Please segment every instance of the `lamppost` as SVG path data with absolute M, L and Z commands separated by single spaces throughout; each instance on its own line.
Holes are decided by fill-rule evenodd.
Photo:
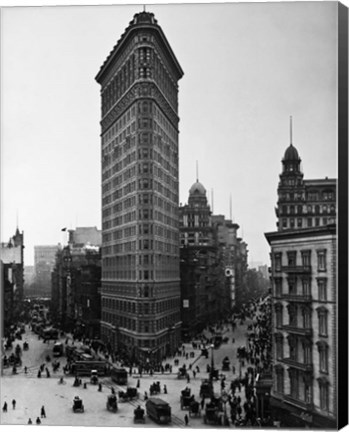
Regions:
M 214 348 L 214 344 L 212 344 L 210 345 L 211 351 L 211 362 L 210 377 L 210 381 L 212 381 L 214 376 L 214 356 L 213 352 Z

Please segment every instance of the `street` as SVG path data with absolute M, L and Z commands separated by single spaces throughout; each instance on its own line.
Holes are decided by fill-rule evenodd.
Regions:
M 53 360 L 52 351 L 54 342 L 45 343 L 34 333 L 27 329 L 22 341 L 15 340 L 14 349 L 18 341 L 22 347 L 24 341 L 29 342 L 29 351 L 22 351 L 22 364 L 16 375 L 12 375 L 12 368 L 6 368 L 3 373 L 1 399 L 2 407 L 6 400 L 8 404 L 8 412 L 2 413 L 1 423 L 5 425 L 15 424 L 19 425 L 27 424 L 30 417 L 34 424 L 36 419 L 40 414 L 40 409 L 44 404 L 47 417 L 42 419 L 42 425 L 110 426 L 127 427 L 133 426 L 133 410 L 139 405 L 144 406 L 144 398 L 145 392 L 149 393 L 149 388 L 152 383 L 159 381 L 161 385 L 161 393 L 157 396 L 169 403 L 172 410 L 172 427 L 185 427 L 184 417 L 189 411 L 180 409 L 180 393 L 185 387 L 189 387 L 196 400 L 200 401 L 199 391 L 202 379 L 208 378 L 207 365 L 211 365 L 213 352 L 214 364 L 226 378 L 228 388 L 232 379 L 239 377 L 239 363 L 236 356 L 237 347 L 246 345 L 246 329 L 251 320 L 246 320 L 244 325 L 238 325 L 234 332 L 225 326 L 224 336 L 229 338 L 228 343 L 224 343 L 217 349 L 210 348 L 208 359 L 201 355 L 201 348 L 193 349 L 191 344 L 184 344 L 185 353 L 194 353 L 194 357 L 177 356 L 164 362 L 172 365 L 172 373 L 155 373 L 151 376 L 134 374 L 128 378 L 128 387 L 136 387 L 139 380 L 139 399 L 129 402 L 118 402 L 118 411 L 114 413 L 107 411 L 106 406 L 107 397 L 111 392 L 111 384 L 115 389 L 117 394 L 119 390 L 125 390 L 126 386 L 115 385 L 109 377 L 102 378 L 102 391 L 98 392 L 98 386 L 90 384 L 89 377 L 83 377 L 82 381 L 87 383 L 87 388 L 73 386 L 74 376 L 64 376 L 64 384 L 59 384 L 59 380 L 62 375 L 62 367 L 65 363 L 65 357 L 58 358 L 61 364 L 60 371 L 52 372 L 52 367 L 44 360 L 48 354 Z M 211 428 L 215 425 L 205 425 L 202 414 L 200 417 L 190 417 L 188 426 L 195 428 Z M 85 413 L 74 413 L 72 409 L 72 401 L 77 394 L 83 401 L 85 409 Z M 190 382 L 185 378 L 177 378 L 178 368 L 185 364 L 189 368 L 191 362 L 193 367 L 189 372 Z M 231 359 L 231 366 L 235 365 L 235 374 L 230 370 L 221 372 L 222 360 L 227 356 Z M 43 373 L 41 378 L 36 378 L 39 368 L 44 362 L 50 371 L 50 379 Z M 218 379 L 214 384 L 214 394 L 221 395 L 221 383 Z M 144 427 L 161 427 L 147 417 Z M 243 402 L 245 398 L 243 390 L 236 392 Z M 11 403 L 12 399 L 16 400 L 16 410 L 12 409 Z M 193 372 L 198 367 L 200 371 L 193 377 Z M 247 365 L 242 366 L 241 374 L 245 372 Z M 26 365 L 28 369 L 28 374 L 23 373 Z M 164 394 L 164 385 L 166 385 L 168 393 Z M 175 359 L 179 359 L 178 366 L 175 366 Z M 8 356 L 11 351 L 5 352 Z

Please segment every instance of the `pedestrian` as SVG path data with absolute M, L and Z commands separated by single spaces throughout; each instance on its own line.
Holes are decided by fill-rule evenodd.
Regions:
M 144 393 L 144 400 L 148 400 L 148 395 L 146 391 Z
M 136 388 L 140 388 L 140 379 L 138 379 L 137 382 Z
M 196 372 L 199 373 L 200 373 L 200 369 L 199 366 L 196 366 Z
M 26 375 L 28 373 L 28 369 L 26 365 L 24 368 L 24 371 Z
M 115 390 L 113 386 L 111 386 L 111 392 L 114 396 L 115 394 Z
M 32 423 L 31 417 L 30 419 L 29 417 L 28 422 L 27 424 L 31 425 Z
M 84 382 L 83 387 L 85 389 L 87 389 L 87 384 L 88 383 Z
M 102 383 L 99 383 L 98 386 L 98 391 L 101 392 L 102 390 Z
M 193 378 L 195 379 L 196 378 L 196 374 L 195 370 L 191 371 L 193 372 Z
M 3 412 L 7 412 L 7 402 L 5 402 L 2 409 Z
M 185 424 L 187 426 L 188 426 L 189 420 L 189 418 L 187 414 L 184 416 Z
M 14 399 L 13 398 L 12 403 L 13 409 L 17 408 L 16 407 L 16 400 Z
M 37 417 L 36 422 L 37 425 L 40 425 L 41 423 L 41 421 L 39 417 Z
M 205 398 L 203 397 L 201 401 L 201 408 L 203 411 L 205 404 Z
M 41 418 L 46 418 L 46 415 L 45 408 L 43 405 L 41 408 Z
M 46 374 L 47 378 L 50 378 L 50 373 L 47 367 L 46 370 Z
M 235 366 L 232 366 L 232 371 L 234 375 L 236 371 Z
M 163 390 L 165 395 L 166 394 L 169 393 L 167 391 L 167 387 L 165 384 Z
M 188 373 L 187 374 L 186 378 L 187 376 L 187 383 L 190 383 L 190 377 Z

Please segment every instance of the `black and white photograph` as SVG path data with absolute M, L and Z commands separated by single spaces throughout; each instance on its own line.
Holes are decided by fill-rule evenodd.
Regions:
M 348 309 L 347 230 L 348 202 L 348 108 L 348 9 L 337 1 L 293 1 L 288 2 L 158 3 L 1 6 L 1 236 L 0 259 L 1 283 L 1 425 L 143 428 L 247 429 L 338 429 L 349 422 L 341 412 L 348 403 L 347 388 Z M 346 221 L 340 232 L 338 219 Z

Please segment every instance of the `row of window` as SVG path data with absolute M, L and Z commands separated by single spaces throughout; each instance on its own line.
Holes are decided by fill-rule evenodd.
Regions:
M 311 284 L 311 279 L 308 277 L 300 277 L 302 278 L 292 277 L 287 278 L 288 284 L 288 293 L 283 293 L 282 287 L 282 283 L 283 279 L 281 277 L 277 277 L 273 279 L 274 291 L 274 296 L 279 299 L 284 294 L 294 295 L 305 296 L 313 295 Z M 316 278 L 317 284 L 317 296 L 319 301 L 328 301 L 327 284 L 327 278 L 323 278 L 319 277 L 321 278 Z M 298 281 L 300 278 L 301 285 L 301 291 L 297 291 Z
M 293 398 L 309 404 L 313 403 L 313 393 L 312 382 L 306 377 L 293 369 L 289 369 L 290 387 L 290 394 Z M 319 406 L 321 410 L 325 411 L 329 411 L 329 392 L 330 386 L 328 381 L 321 378 L 318 379 L 319 393 Z M 284 394 L 284 384 L 285 386 L 284 377 L 284 369 L 279 366 L 276 370 L 276 374 L 275 391 L 281 394 Z
M 126 62 L 108 84 L 102 91 L 102 116 L 104 116 L 111 108 L 115 103 L 126 91 L 135 80 L 136 79 L 135 72 L 135 56 L 133 53 Z
M 179 307 L 180 303 L 179 298 L 167 299 L 167 300 L 152 302 L 135 302 L 128 300 L 123 300 L 105 297 L 102 297 L 102 308 L 111 310 L 115 312 L 126 312 L 140 315 L 157 314 L 169 311 L 174 310 Z
M 299 251 L 286 251 L 286 262 L 284 262 L 283 258 L 284 254 L 281 252 L 274 252 L 273 257 L 274 271 L 278 272 L 282 271 L 282 265 L 287 266 L 291 268 L 296 266 L 309 267 L 311 264 L 311 250 L 300 250 L 300 260 L 297 259 L 299 255 Z M 318 271 L 326 271 L 327 265 L 327 249 L 316 249 L 317 259 L 317 265 Z
M 315 206 L 309 205 L 296 205 L 298 206 L 292 205 L 282 205 L 280 211 L 281 209 L 280 214 L 283 215 L 294 215 L 298 214 L 299 215 L 315 213 L 316 215 L 323 214 L 335 214 L 336 210 L 335 205 L 331 205 L 327 206 L 326 204 L 324 205 L 313 205 Z
M 288 325 L 295 328 L 311 329 L 311 310 L 308 308 L 302 308 L 302 321 L 303 322 L 299 323 L 299 315 L 297 314 L 296 305 L 288 305 L 289 319 Z M 328 337 L 328 310 L 323 307 L 317 308 L 318 320 L 318 332 L 319 336 Z M 283 321 L 283 305 L 279 303 L 274 304 L 275 312 L 275 320 L 276 328 L 282 328 L 284 324 Z

